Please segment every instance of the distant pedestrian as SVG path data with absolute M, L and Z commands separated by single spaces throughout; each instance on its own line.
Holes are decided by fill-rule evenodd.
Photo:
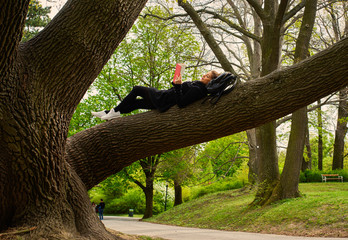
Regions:
M 99 216 L 100 220 L 103 220 L 103 212 L 105 207 L 105 203 L 104 203 L 103 199 L 101 199 L 99 204 L 98 207 Z

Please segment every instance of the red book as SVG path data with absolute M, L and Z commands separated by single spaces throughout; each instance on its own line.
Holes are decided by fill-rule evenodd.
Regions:
M 176 67 L 173 79 L 173 84 L 174 82 L 174 81 L 178 76 L 182 76 L 186 67 L 186 65 L 182 63 L 178 63 L 177 62 Z

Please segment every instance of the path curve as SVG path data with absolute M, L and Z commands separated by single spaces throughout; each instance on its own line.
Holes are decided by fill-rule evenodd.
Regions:
M 309 237 L 301 237 L 280 235 L 270 234 L 266 234 L 243 232 L 224 231 L 216 230 L 193 228 L 173 226 L 139 221 L 139 218 L 111 216 L 104 216 L 104 220 L 102 221 L 106 227 L 126 234 L 135 235 L 141 235 L 145 236 L 158 237 L 170 240 L 347 240 L 348 238 L 331 238 Z

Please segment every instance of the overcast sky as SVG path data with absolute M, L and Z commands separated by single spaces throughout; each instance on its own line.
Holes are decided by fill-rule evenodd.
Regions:
M 43 6 L 43 7 L 50 6 L 51 8 L 51 13 L 49 15 L 50 18 L 52 19 L 56 14 L 63 6 L 67 0 L 40 0 L 40 1 Z

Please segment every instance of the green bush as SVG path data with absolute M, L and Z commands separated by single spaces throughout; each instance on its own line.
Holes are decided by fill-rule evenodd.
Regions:
M 144 213 L 145 209 L 145 199 L 144 194 L 141 189 L 135 188 L 128 190 L 127 193 L 123 196 L 119 198 L 115 199 L 108 203 L 107 204 L 105 210 L 104 210 L 106 214 L 127 214 L 129 210 L 130 209 L 134 209 L 134 213 Z
M 305 170 L 305 171 L 300 173 L 300 182 L 322 182 L 322 179 L 321 174 L 338 174 L 341 176 L 343 176 L 344 182 L 347 182 L 348 180 L 348 170 L 342 169 L 338 169 L 340 170 L 326 170 L 322 171 L 316 170 Z
M 244 182 L 239 180 L 233 180 L 230 178 L 226 178 L 221 181 L 216 182 L 208 185 L 206 186 L 198 186 L 191 189 L 192 199 L 194 199 L 205 195 L 208 194 L 216 192 L 229 190 L 241 188 L 244 186 Z
M 106 201 L 106 207 L 104 211 L 107 214 L 128 214 L 129 209 L 133 209 L 135 214 L 142 214 L 145 212 L 146 204 L 145 195 L 139 187 L 129 189 L 122 197 L 121 197 Z M 153 213 L 155 215 L 164 211 L 164 198 L 163 193 L 155 190 L 154 192 L 153 207 Z M 168 196 L 167 203 L 167 209 L 173 206 L 173 202 Z

